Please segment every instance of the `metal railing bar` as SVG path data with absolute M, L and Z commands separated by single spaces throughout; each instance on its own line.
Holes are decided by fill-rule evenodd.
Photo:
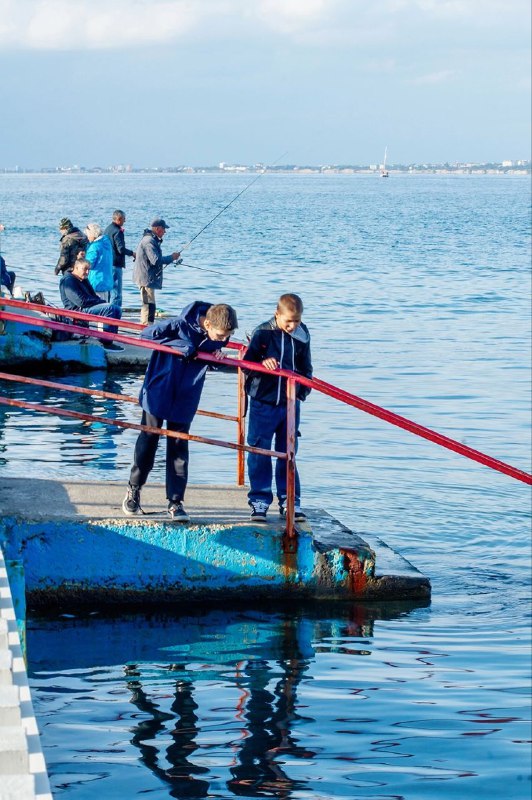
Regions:
M 100 390 L 93 388 L 78 387 L 73 385 L 54 382 L 10 373 L 0 372 L 0 379 L 31 385 L 41 386 L 45 388 L 57 389 L 90 396 L 96 396 L 108 399 L 133 403 L 138 405 L 138 399 L 137 397 Z M 235 422 L 239 422 L 239 418 L 233 415 L 229 415 L 213 412 L 198 410 L 196 413 L 200 415 Z
M 310 379 L 287 370 L 278 369 L 271 371 L 259 364 L 242 359 L 224 358 L 219 359 L 206 353 L 199 353 L 195 356 L 200 360 L 278 376 L 295 379 L 297 383 L 307 386 L 400 428 L 490 468 L 532 486 L 532 475 L 503 461 L 496 459 L 409 419 L 317 378 Z M 122 335 L 90 330 L 90 335 L 100 339 L 114 340 L 147 348 L 180 355 L 175 349 L 152 341 L 136 339 Z M 0 309 L 0 318 L 9 319 L 61 330 L 69 330 L 87 336 L 87 329 L 55 323 L 5 312 Z
M 233 443 L 165 429 L 103 417 L 63 409 L 53 408 L 39 404 L 22 401 L 0 396 L 0 404 L 48 414 L 87 421 L 92 421 L 140 431 L 144 431 L 174 438 L 187 439 L 191 441 L 234 450 L 242 450 L 272 457 L 287 459 L 287 454 L 283 452 Z
M 5 305 L 17 308 L 37 311 L 46 316 L 50 315 L 59 316 L 97 323 L 101 324 L 104 319 L 100 316 L 88 313 L 34 303 L 7 298 L 0 298 L 0 306 Z M 147 326 L 141 323 L 122 319 L 114 321 L 120 329 L 121 328 L 142 332 Z M 242 351 L 246 349 L 246 345 L 239 342 L 228 342 L 227 348 Z M 24 316 L 27 321 L 27 315 Z

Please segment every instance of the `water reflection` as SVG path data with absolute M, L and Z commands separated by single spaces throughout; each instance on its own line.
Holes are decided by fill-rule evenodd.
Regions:
M 136 756 L 145 771 L 141 777 L 136 771 L 128 796 L 157 791 L 156 797 L 273 797 L 287 800 L 308 790 L 305 768 L 320 758 L 323 745 L 313 747 L 316 718 L 297 696 L 303 683 L 307 693 L 314 680 L 312 668 L 319 653 L 336 653 L 338 658 L 366 656 L 373 650 L 374 620 L 406 617 L 416 605 L 399 603 L 387 606 L 339 605 L 275 610 L 215 611 L 172 615 L 146 615 L 116 619 L 30 620 L 28 635 L 31 681 L 45 749 L 57 785 L 75 787 L 101 762 L 110 763 L 103 779 L 108 796 L 113 796 L 113 783 Z M 80 723 L 88 710 L 93 727 Z M 56 725 L 62 741 L 55 741 L 54 729 Z M 106 718 L 110 729 L 102 741 Z M 126 761 L 118 771 L 117 761 Z M 70 726 L 73 736 L 64 735 Z
M 9 452 L 9 462 L 14 465 L 19 464 L 22 472 L 27 475 L 28 464 L 38 458 L 39 462 L 58 465 L 59 469 L 64 465 L 76 468 L 89 465 L 98 471 L 116 470 L 118 462 L 119 440 L 125 429 L 103 423 L 63 418 L 52 414 L 36 413 L 12 407 L 0 406 L 0 452 Z M 63 408 L 89 415 L 128 420 L 135 416 L 136 405 L 110 397 L 104 398 L 97 395 L 73 393 L 66 390 L 36 385 L 1 381 L 1 393 L 8 397 L 55 408 Z M 74 386 L 117 394 L 130 394 L 132 377 L 113 374 L 106 371 L 92 371 L 73 375 L 47 375 L 42 378 L 62 385 L 69 384 Z
M 194 764 L 190 759 L 197 749 L 196 736 L 199 732 L 197 710 L 198 706 L 193 697 L 193 685 L 191 681 L 183 680 L 176 681 L 174 697 L 169 713 L 160 710 L 158 706 L 143 689 L 140 681 L 127 681 L 127 685 L 131 692 L 131 702 L 146 716 L 133 728 L 131 744 L 139 749 L 141 762 L 159 778 L 170 785 L 169 796 L 174 798 L 207 797 L 209 783 L 196 777 L 208 773 L 209 769 Z M 160 766 L 159 748 L 156 738 L 158 734 L 166 730 L 166 723 L 175 722 L 170 732 L 173 741 L 165 750 L 166 759 L 171 766 L 167 768 Z
M 304 785 L 290 778 L 280 762 L 288 757 L 304 759 L 314 757 L 316 752 L 299 745 L 294 734 L 294 725 L 302 718 L 297 712 L 297 687 L 308 667 L 308 662 L 297 657 L 276 662 L 278 670 L 273 670 L 266 660 L 247 661 L 241 672 L 238 685 L 245 691 L 243 706 L 243 717 L 246 722 L 242 743 L 235 756 L 236 764 L 230 768 L 232 779 L 227 782 L 227 787 L 234 795 L 250 797 L 271 796 L 282 798 L 290 798 L 292 789 Z M 268 687 L 275 672 L 281 672 L 271 692 Z

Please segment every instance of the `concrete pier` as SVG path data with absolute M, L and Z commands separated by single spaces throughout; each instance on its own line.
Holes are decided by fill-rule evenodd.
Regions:
M 124 350 L 120 352 L 106 350 L 97 338 L 76 338 L 65 341 L 56 341 L 50 329 L 40 328 L 20 322 L 0 320 L 0 362 L 3 368 L 12 366 L 29 371 L 85 371 L 97 369 L 127 370 L 134 369 L 144 370 L 147 365 L 151 352 L 145 348 L 123 344 Z M 14 309 L 19 313 L 23 313 L 29 317 L 48 319 L 45 315 L 29 310 Z
M 147 485 L 142 492 L 143 517 L 123 517 L 121 506 L 125 491 L 123 482 L 92 483 L 6 478 L 0 487 L 0 800 L 52 800 L 48 778 L 31 701 L 23 655 L 26 605 L 47 610 L 99 605 L 104 608 L 197 603 L 218 603 L 220 608 L 240 599 L 248 605 L 261 601 L 368 600 L 377 599 L 426 601 L 430 596 L 430 581 L 399 555 L 375 538 L 369 543 L 323 511 L 310 511 L 307 522 L 301 523 L 296 542 L 286 539 L 283 520 L 272 512 L 266 525 L 250 521 L 245 488 L 226 486 L 190 486 L 185 503 L 192 522 L 185 524 L 167 518 L 164 486 Z
M 341 599 L 410 599 L 430 597 L 430 584 L 427 578 L 378 539 L 370 543 L 323 511 L 309 511 L 307 522 L 300 524 L 297 541 L 286 539 L 283 521 L 272 506 L 267 525 L 250 521 L 245 488 L 226 486 L 189 486 L 185 504 L 192 521 L 184 525 L 167 518 L 165 492 L 163 486 L 147 485 L 142 492 L 143 517 L 124 517 L 121 508 L 125 484 L 114 482 L 93 483 L 6 479 L 0 489 L 0 542 L 6 557 L 23 563 L 26 599 L 30 607 L 95 603 L 117 605 L 241 599 L 245 600 L 302 598 Z
M 5 560 L 0 549 L 0 800 L 52 800 L 46 767 L 40 744 L 39 734 L 33 710 L 28 682 Z

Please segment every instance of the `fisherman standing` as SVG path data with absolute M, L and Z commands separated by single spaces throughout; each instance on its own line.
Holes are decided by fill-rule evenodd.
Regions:
M 122 307 L 122 297 L 123 271 L 125 267 L 125 260 L 126 256 L 135 258 L 135 253 L 126 247 L 123 227 L 126 220 L 126 216 L 124 212 L 118 209 L 113 212 L 112 221 L 105 230 L 105 234 L 111 241 L 113 252 L 113 286 L 110 297 L 110 302 L 115 305 Z
M 156 309 L 155 289 L 162 289 L 164 266 L 178 260 L 181 252 L 174 252 L 167 256 L 163 256 L 161 246 L 163 238 L 169 227 L 163 218 L 155 218 L 152 222 L 150 228 L 145 229 L 143 236 L 136 252 L 133 279 L 140 290 L 141 304 L 140 320 L 142 324 L 150 324 L 154 322 Z
M 87 237 L 76 227 L 72 223 L 70 219 L 65 217 L 60 220 L 59 226 L 59 230 L 61 234 L 60 245 L 60 255 L 54 271 L 57 276 L 60 273 L 64 274 L 72 269 L 78 255 L 84 256 L 89 244 Z

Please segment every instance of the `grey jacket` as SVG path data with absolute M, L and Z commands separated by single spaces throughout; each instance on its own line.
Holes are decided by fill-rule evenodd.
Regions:
M 134 267 L 133 278 L 138 287 L 147 287 L 155 289 L 161 289 L 163 281 L 163 269 L 165 265 L 172 263 L 172 256 L 162 256 L 161 241 L 151 229 L 146 229 L 139 245 L 137 249 Z

